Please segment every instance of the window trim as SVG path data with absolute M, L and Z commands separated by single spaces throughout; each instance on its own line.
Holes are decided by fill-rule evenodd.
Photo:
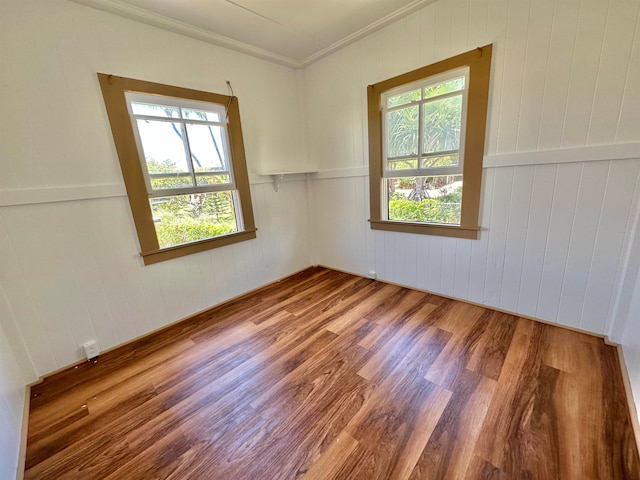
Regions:
M 101 73 L 97 73 L 113 136 L 140 245 L 143 262 L 147 265 L 231 244 L 256 238 L 256 233 L 240 118 L 238 101 L 237 97 L 172 86 Z M 243 230 L 226 235 L 160 249 L 154 225 L 145 177 L 125 96 L 125 92 L 132 92 L 178 98 L 187 100 L 227 105 L 229 148 L 242 220 Z
M 492 45 L 490 44 L 444 60 L 368 86 L 367 90 L 369 158 L 370 208 L 370 225 L 372 229 L 472 239 L 477 239 L 480 231 L 478 224 L 480 201 L 480 195 L 487 117 Z M 382 190 L 384 154 L 383 147 L 383 112 L 381 106 L 383 95 L 392 90 L 454 70 L 469 67 L 469 81 L 467 98 L 466 124 L 464 128 L 464 141 L 463 177 L 464 186 L 460 226 L 452 225 L 391 221 L 382 218 Z

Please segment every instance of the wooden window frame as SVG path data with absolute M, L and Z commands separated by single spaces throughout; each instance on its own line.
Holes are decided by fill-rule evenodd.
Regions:
M 388 231 L 445 236 L 470 239 L 478 239 L 480 228 L 478 224 L 482 174 L 488 103 L 492 48 L 491 44 L 374 84 L 367 87 L 368 108 L 369 165 L 370 189 L 370 224 L 372 229 Z M 465 67 L 469 67 L 469 81 L 467 103 L 466 122 L 464 130 L 463 189 L 460 226 L 454 225 L 393 221 L 385 220 L 382 215 L 383 149 L 383 122 L 381 104 L 383 94 L 399 87 L 418 82 L 443 73 Z
M 240 118 L 238 100 L 236 96 L 230 96 L 99 73 L 99 81 L 113 136 L 140 245 L 143 262 L 147 265 L 256 238 L 256 231 L 253 213 Z M 125 96 L 126 92 L 149 94 L 224 105 L 227 106 L 229 147 L 233 171 L 240 208 L 236 215 L 241 215 L 243 230 L 230 234 L 164 248 L 160 248 L 155 228 L 143 169 Z

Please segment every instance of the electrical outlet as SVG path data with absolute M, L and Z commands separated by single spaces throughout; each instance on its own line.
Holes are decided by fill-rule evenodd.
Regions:
M 83 345 L 85 352 L 87 360 L 92 360 L 98 357 L 99 355 L 99 350 L 96 342 L 95 341 L 91 341 L 89 342 L 88 342 Z

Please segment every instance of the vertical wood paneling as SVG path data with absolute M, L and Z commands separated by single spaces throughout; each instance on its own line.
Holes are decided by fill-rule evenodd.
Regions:
M 465 239 L 457 239 L 455 249 L 455 263 L 453 296 L 457 298 L 469 298 L 469 284 L 471 257 L 472 241 Z
M 158 266 L 152 270 L 164 305 L 166 319 L 165 323 L 169 322 L 173 319 L 177 319 L 182 318 L 182 310 L 180 304 L 180 300 L 170 262 L 154 264 Z M 163 326 L 161 322 L 158 327 Z M 234 294 L 229 292 L 231 296 Z
M 470 47 L 468 40 L 470 12 L 470 0 L 452 0 L 452 7 L 451 32 L 451 52 L 463 52 L 469 49 Z
M 498 169 L 495 173 L 493 192 L 491 218 L 488 235 L 489 234 L 486 273 L 484 283 L 484 301 L 490 305 L 498 305 L 500 298 L 505 252 L 513 175 L 513 168 Z
M 515 310 L 529 316 L 535 317 L 545 256 L 546 243 L 550 231 L 549 227 L 552 204 L 554 199 L 555 185 L 557 174 L 557 166 L 553 165 L 535 166 L 533 183 L 531 190 L 531 202 L 529 208 L 526 243 L 522 246 L 524 253 L 520 283 L 520 290 L 518 298 L 518 306 Z
M 130 309 L 132 327 L 136 336 L 153 329 L 152 319 L 164 319 L 165 312 L 161 301 L 147 302 L 147 292 L 143 283 L 139 264 L 140 260 L 137 254 L 139 250 L 136 237 L 130 216 L 128 202 L 123 198 L 118 201 L 105 203 L 105 208 L 110 209 L 110 215 L 130 220 L 122 222 L 115 222 L 112 226 L 112 237 L 109 242 L 113 248 L 113 259 L 109 258 L 105 260 L 117 268 L 117 277 L 125 293 L 125 298 Z
M 436 29 L 436 12 L 434 8 L 420 9 L 420 65 L 427 65 L 434 62 L 435 57 Z
M 384 231 L 376 230 L 373 232 L 374 236 L 374 252 L 375 258 L 374 258 L 377 277 L 381 279 L 387 278 L 387 273 L 385 269 L 384 240 Z
M 428 290 L 438 293 L 444 293 L 444 289 L 442 283 L 443 252 L 443 245 L 444 241 L 443 237 L 435 237 L 435 236 L 430 239 L 429 259 L 429 268 L 428 266 L 429 273 L 430 287 Z
M 534 171 L 534 167 L 528 166 L 514 169 L 511 197 L 509 201 L 510 206 L 504 256 L 504 266 L 502 278 L 502 286 L 500 294 L 499 305 L 506 310 L 513 311 L 517 310 L 521 276 L 525 248 L 528 235 L 527 229 L 530 204 L 533 200 L 532 195 L 532 186 Z
M 509 3 L 505 44 L 505 51 L 503 81 L 501 88 L 501 99 L 498 128 L 497 153 L 512 152 L 516 150 L 518 123 L 520 116 L 520 106 L 523 89 L 524 64 L 527 50 L 527 37 L 530 26 L 530 14 L 531 4 L 530 0 L 522 0 L 520 1 L 513 1 Z
M 65 285 L 65 279 L 59 275 L 55 275 L 58 259 L 49 259 L 41 247 L 41 241 L 38 232 L 51 227 L 48 216 L 37 218 L 30 216 L 22 220 L 22 230 L 18 241 L 12 240 L 16 245 L 15 251 L 20 260 L 21 267 L 27 271 L 32 271 L 42 265 L 41 274 L 35 278 L 30 278 L 28 282 L 33 298 L 40 300 L 34 306 L 40 318 L 51 319 L 41 324 L 50 343 L 51 351 L 57 365 L 63 365 L 66 358 L 76 347 L 76 342 L 68 327 L 67 314 L 61 303 L 60 296 L 53 287 L 55 284 Z M 15 216 L 7 218 L 9 224 L 19 221 L 26 209 L 14 211 Z
M 531 3 L 531 9 L 526 50 L 520 109 L 520 114 L 518 118 L 517 140 L 516 151 L 532 151 L 537 149 L 546 70 L 548 61 L 555 0 L 538 0 Z
M 599 145 L 613 143 L 615 139 L 616 129 L 624 91 L 626 76 L 619 73 L 625 72 L 630 59 L 640 2 L 617 2 L 610 9 L 607 22 L 602 49 L 601 59 L 598 70 L 598 76 L 593 99 L 593 104 L 587 137 L 587 144 Z
M 95 266 L 100 276 L 100 280 L 118 339 L 134 338 L 138 335 L 136 330 L 127 296 L 122 282 L 122 278 L 117 264 L 115 266 L 108 260 L 116 257 L 114 248 L 108 237 L 98 228 L 87 229 L 87 241 L 103 254 L 94 256 Z M 94 205 L 94 216 L 92 221 L 104 225 L 104 220 L 112 215 L 109 202 L 101 201 L 96 201 Z
M 417 254 L 416 252 L 419 267 L 418 269 L 416 283 L 417 287 L 424 290 L 429 290 L 430 283 L 429 270 L 429 266 L 430 236 L 422 235 L 418 235 L 416 240 L 417 244 Z
M 454 34 L 452 30 L 452 11 L 453 9 L 451 0 L 446 2 L 435 2 L 435 16 L 436 20 L 435 31 L 435 60 L 441 60 L 451 56 L 452 38 Z
M 626 230 L 631 227 L 633 220 L 629 218 L 635 200 L 633 195 L 637 192 L 640 167 L 640 162 L 635 161 L 611 162 L 598 227 L 590 269 L 581 316 L 580 327 L 586 330 L 592 331 L 601 328 L 602 319 L 611 320 L 610 313 L 612 299 L 616 282 L 616 275 L 623 260 L 623 244 Z M 620 219 L 629 219 L 629 222 L 621 222 Z M 619 262 L 612 262 L 616 258 L 620 258 Z M 604 329 L 608 332 L 609 328 Z
M 536 317 L 549 320 L 556 321 L 562 286 L 564 279 L 568 251 L 582 168 L 582 164 L 568 164 L 558 166 L 556 177 L 555 186 L 544 259 L 537 302 Z
M 442 253 L 441 251 L 442 263 L 440 273 L 440 284 L 441 292 L 446 295 L 452 296 L 454 292 L 455 278 L 455 258 L 456 252 L 455 248 L 456 244 L 456 239 L 443 237 L 442 240 Z
M 490 42 L 487 33 L 487 27 L 489 7 L 489 0 L 474 0 L 470 2 L 468 20 L 468 48 L 485 45 Z
M 89 201 L 84 205 L 73 201 L 66 211 L 70 213 L 69 224 L 70 228 L 65 231 L 66 243 L 76 247 L 72 251 L 76 252 L 72 261 L 76 266 L 76 276 L 80 286 L 82 302 L 78 307 L 78 311 L 87 311 L 93 329 L 84 335 L 92 335 L 78 338 L 80 345 L 93 338 L 100 338 L 103 342 L 103 348 L 110 348 L 122 342 L 118 337 L 114 321 L 107 300 L 95 259 L 96 255 L 107 255 L 108 253 L 99 249 L 99 244 L 94 244 L 88 230 L 96 231 L 107 235 L 107 224 L 97 213 L 95 206 L 104 201 L 100 199 L 95 201 Z M 77 230 L 72 227 L 77 224 L 78 219 L 86 219 L 85 228 Z M 89 253 L 85 245 L 93 245 L 95 250 Z M 74 331 L 81 331 L 78 326 L 74 324 Z
M 563 0 L 555 2 L 550 42 L 550 46 L 545 79 L 537 149 L 541 150 L 558 148 L 561 142 L 571 71 L 571 59 L 576 48 L 578 22 L 580 10 L 580 0 Z
M 610 162 L 593 162 L 583 166 L 573 222 L 561 293 L 562 293 L 558 315 L 558 321 L 564 324 L 578 327 L 580 323 L 581 310 L 584 300 L 585 290 L 590 268 L 597 229 L 602 212 L 602 205 Z
M 640 12 L 636 20 L 633 44 L 631 53 L 625 76 L 625 86 L 621 108 L 617 126 L 615 141 L 622 143 L 635 141 L 638 133 L 637 125 L 640 124 Z
M 470 269 L 469 276 L 469 299 L 474 302 L 482 304 L 484 301 L 484 281 L 486 275 L 489 239 L 488 226 L 491 225 L 491 215 L 494 184 L 494 169 L 484 171 L 482 189 L 484 193 L 481 201 L 480 218 L 480 225 L 482 228 L 479 239 L 472 242 L 472 248 Z
M 488 144 L 484 149 L 490 154 L 495 154 L 498 150 L 498 136 L 500 120 L 500 115 L 502 103 L 502 89 L 504 82 L 507 22 L 510 6 L 509 0 L 490 0 L 489 7 L 487 29 L 487 36 L 494 46 L 492 57 L 492 62 L 491 83 L 487 124 L 488 136 Z
M 598 75 L 598 66 L 601 60 L 604 32 L 609 10 L 609 3 L 598 0 L 582 0 L 581 4 L 576 41 L 576 47 L 573 52 L 572 63 L 561 145 L 563 147 L 570 147 L 586 144 L 589 121 L 592 111 L 595 87 Z
M 407 236 L 400 236 L 396 235 L 392 232 L 384 232 L 388 235 L 385 244 L 386 249 L 385 252 L 386 256 L 389 260 L 386 267 L 390 273 L 392 281 L 396 283 L 402 283 L 406 274 L 404 268 L 404 244 L 406 240 Z
M 35 307 L 28 280 L 21 275 L 17 275 L 13 272 L 25 272 L 19 262 L 7 228 L 7 214 L 4 210 L 0 222 L 0 243 L 2 255 L 0 255 L 0 281 L 23 340 L 26 345 L 36 372 L 49 372 L 58 368 L 47 337 L 42 326 L 38 313 Z

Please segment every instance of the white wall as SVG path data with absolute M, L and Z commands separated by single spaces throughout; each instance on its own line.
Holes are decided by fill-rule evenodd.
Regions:
M 277 194 L 269 183 L 253 183 L 251 189 L 258 230 L 258 239 L 145 267 L 138 254 L 139 247 L 96 75 L 101 72 L 227 94 L 225 80 L 229 79 L 239 99 L 249 170 L 256 173 L 265 165 L 296 162 L 304 146 L 297 71 L 63 0 L 0 0 L 0 104 L 4 105 L 0 123 L 0 295 L 0 319 L 27 382 L 83 358 L 80 346 L 92 338 L 105 350 L 310 265 L 307 190 L 304 178 L 282 184 Z
M 18 455 L 20 443 L 25 391 L 25 383 L 21 375 L 15 359 L 12 354 L 9 341 L 4 331 L 0 325 L 0 479 L 11 479 L 16 477 L 18 462 Z

